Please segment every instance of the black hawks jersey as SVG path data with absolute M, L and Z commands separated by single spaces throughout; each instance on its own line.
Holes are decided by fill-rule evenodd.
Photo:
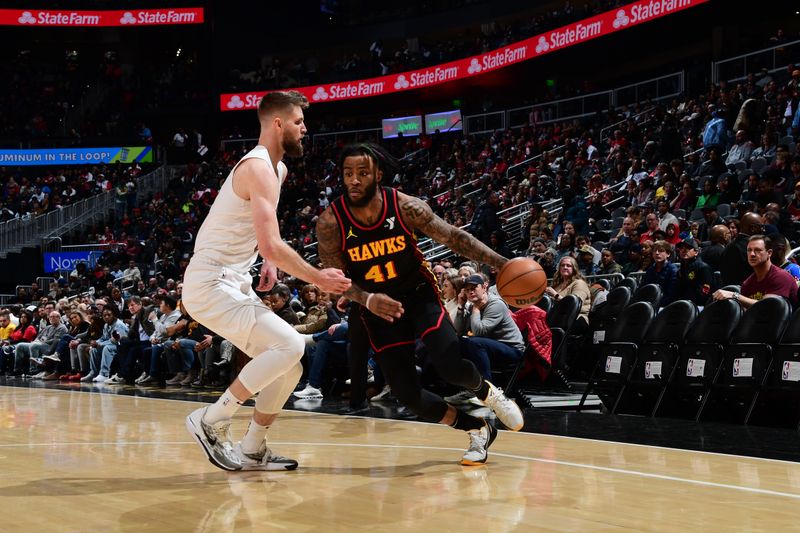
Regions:
M 382 187 L 380 192 L 383 196 L 383 213 L 376 223 L 369 227 L 360 225 L 348 209 L 343 196 L 336 199 L 331 205 L 341 231 L 342 247 L 347 266 L 347 273 L 355 285 L 366 291 L 383 293 L 393 297 L 406 295 L 414 291 L 422 282 L 436 286 L 433 275 L 418 248 L 416 235 L 403 224 L 398 207 L 397 192 L 394 188 Z

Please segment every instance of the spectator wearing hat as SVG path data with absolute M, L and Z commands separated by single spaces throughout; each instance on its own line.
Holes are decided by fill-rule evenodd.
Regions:
M 689 237 L 676 244 L 680 262 L 680 268 L 678 272 L 677 286 L 675 299 L 691 301 L 700 307 L 704 306 L 715 289 L 712 269 L 698 256 L 700 248 L 699 243 L 693 238 Z
M 662 296 L 658 307 L 664 307 L 670 303 L 675 299 L 677 283 L 678 268 L 668 260 L 673 250 L 672 245 L 664 240 L 659 240 L 653 243 L 652 250 L 652 257 L 653 261 L 646 271 L 642 281 L 643 285 L 652 283 L 661 286 Z
M 622 264 L 622 274 L 626 276 L 626 277 L 635 272 L 639 272 L 643 270 L 643 265 L 642 244 L 636 244 L 631 246 L 628 252 L 627 260 L 619 262 Z
M 576 259 L 581 273 L 585 276 L 595 275 L 597 272 L 597 266 L 594 262 L 594 249 L 590 246 L 585 244 L 577 250 L 577 255 Z
M 521 333 L 513 319 L 507 305 L 501 298 L 489 293 L 488 284 L 482 274 L 474 274 L 465 278 L 463 288 L 458 297 L 458 310 L 454 325 L 460 337 L 461 348 L 466 357 L 474 362 L 479 371 L 485 379 L 490 379 L 492 367 L 502 363 L 516 363 L 523 357 L 524 341 Z

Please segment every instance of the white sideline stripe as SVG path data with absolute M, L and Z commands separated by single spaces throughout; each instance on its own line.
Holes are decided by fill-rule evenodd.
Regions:
M 617 445 L 662 450 L 692 454 L 701 454 L 727 458 L 778 463 L 795 466 L 800 466 L 800 462 L 744 455 L 678 448 L 600 439 L 543 433 L 537 432 L 520 431 L 515 434 L 522 435 L 584 441 L 609 445 Z M 437 425 L 431 423 L 412 420 L 390 419 L 357 415 L 342 415 L 331 413 L 315 412 L 298 409 L 284 409 L 281 411 L 289 413 L 302 413 L 312 416 L 320 415 L 353 418 L 359 418 L 367 420 L 380 420 L 386 422 L 397 422 L 427 425 Z M 198 404 L 207 404 L 207 402 L 166 398 L 106 394 L 105 397 L 136 399 L 158 400 L 165 401 Z M 37 388 L 29 390 L 56 392 L 79 393 L 92 391 Z M 0 388 L 26 389 L 23 387 L 0 386 Z M 508 433 L 507 429 L 501 432 Z M 248 405 L 245 409 L 251 409 Z
M 777 491 L 744 486 L 719 483 L 638 471 L 557 460 L 539 458 L 499 452 L 492 452 L 490 455 L 512 459 L 550 464 L 646 478 L 683 483 L 706 487 L 724 489 L 757 494 L 790 498 L 800 500 L 800 494 Z M 373 444 L 361 443 L 326 443 L 282 441 L 271 441 L 271 444 L 287 446 L 313 446 L 336 447 L 405 449 L 435 451 L 463 451 L 458 448 L 440 447 L 416 445 Z M 60 446 L 131 446 L 154 445 L 194 445 L 194 441 L 144 442 L 70 442 L 48 443 L 14 444 L 1 444 L 0 448 L 47 447 Z

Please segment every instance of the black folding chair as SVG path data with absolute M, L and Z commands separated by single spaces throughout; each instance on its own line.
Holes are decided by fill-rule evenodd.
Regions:
M 610 412 L 615 412 L 631 374 L 636 365 L 639 349 L 655 314 L 653 307 L 644 302 L 638 302 L 625 308 L 619 319 L 608 332 L 605 341 L 600 346 L 600 356 L 592 372 L 578 407 L 579 412 L 591 391 L 596 390 L 605 405 L 610 405 Z
M 745 312 L 726 350 L 721 367 L 720 379 L 711 387 L 711 399 L 717 403 L 723 403 L 726 417 L 731 413 L 733 405 L 742 402 L 745 407 L 744 424 L 748 423 L 761 391 L 770 375 L 772 364 L 773 347 L 778 343 L 790 319 L 792 309 L 784 298 L 768 297 L 757 302 Z M 698 411 L 697 420 L 702 417 L 705 405 Z
M 698 309 L 691 301 L 678 300 L 665 307 L 654 319 L 639 350 L 639 356 L 627 388 L 626 397 L 622 398 L 620 407 L 623 412 L 631 412 L 654 415 L 663 399 L 667 385 L 671 380 L 677 365 L 679 348 L 691 325 L 698 317 Z
M 679 358 L 672 378 L 667 386 L 661 402 L 653 411 L 653 416 L 660 414 L 666 409 L 668 414 L 677 415 L 684 413 L 691 413 L 691 417 L 696 419 L 698 414 L 707 401 L 710 387 L 718 379 L 725 348 L 742 315 L 742 307 L 734 300 L 719 300 L 706 306 L 692 325 L 679 349 Z

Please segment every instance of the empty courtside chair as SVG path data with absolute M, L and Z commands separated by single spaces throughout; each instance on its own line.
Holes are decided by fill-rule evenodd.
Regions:
M 766 386 L 760 397 L 756 408 L 752 416 L 754 420 L 763 421 L 771 425 L 781 425 L 783 420 L 790 419 L 793 425 L 800 423 L 800 308 L 792 316 L 778 345 L 774 350 L 772 367 Z
M 735 405 L 741 405 L 745 409 L 743 422 L 747 424 L 763 387 L 771 371 L 773 348 L 778 344 L 791 316 L 791 307 L 785 299 L 770 297 L 757 302 L 746 311 L 734 332 L 730 343 L 726 350 L 721 367 L 720 377 L 712 386 L 710 400 L 717 404 L 721 404 L 726 415 L 737 410 Z M 698 412 L 698 421 L 702 415 L 706 406 L 704 404 Z
M 734 300 L 719 300 L 707 305 L 699 315 L 689 330 L 679 350 L 679 360 L 672 379 L 668 384 L 662 402 L 654 409 L 653 416 L 661 414 L 695 418 L 701 407 L 707 399 L 711 384 L 717 380 L 725 348 L 742 315 L 742 307 Z
M 624 286 L 629 288 L 632 294 L 636 291 L 638 287 L 638 283 L 635 278 L 627 277 L 621 280 L 620 280 L 617 286 Z
M 546 312 L 549 312 L 552 306 L 553 301 L 548 295 L 544 295 L 535 305 Z
M 606 331 L 615 323 L 624 308 L 629 304 L 631 297 L 631 290 L 625 286 L 617 286 L 609 292 L 605 301 L 590 312 L 589 321 L 592 331 L 592 344 L 598 344 L 604 340 Z
M 648 284 L 640 287 L 634 292 L 630 303 L 645 302 L 658 309 L 662 294 L 661 287 L 656 284 Z
M 652 415 L 657 410 L 666 390 L 667 383 L 671 380 L 678 361 L 679 349 L 689 329 L 698 316 L 698 309 L 691 301 L 678 300 L 663 308 L 650 325 L 643 342 L 639 349 L 639 356 L 633 372 L 629 381 L 625 396 L 620 401 L 619 411 Z
M 615 324 L 607 333 L 605 341 L 600 346 L 600 355 L 590 377 L 578 407 L 579 411 L 585 402 L 588 394 L 594 390 L 611 412 L 615 411 L 632 372 L 636 365 L 640 346 L 646 334 L 655 314 L 653 307 L 646 302 L 637 302 L 626 307 Z
M 611 286 L 610 280 L 606 279 L 598 279 L 593 282 L 593 283 L 601 286 L 602 287 L 606 290 L 610 290 Z
M 574 295 L 568 295 L 556 301 L 547 315 L 547 323 L 550 328 L 553 335 L 552 342 L 552 354 L 551 359 L 553 368 L 557 370 L 563 369 L 565 365 L 564 354 L 564 348 L 566 339 L 579 314 L 582 304 L 581 299 Z

